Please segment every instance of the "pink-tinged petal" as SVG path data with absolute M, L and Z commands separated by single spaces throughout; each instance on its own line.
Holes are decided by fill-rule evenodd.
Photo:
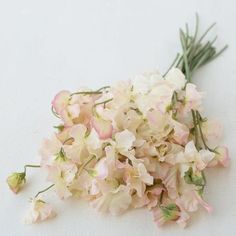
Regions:
M 176 199 L 175 203 L 177 204 L 180 210 L 180 213 L 179 218 L 176 222 L 180 227 L 185 228 L 190 217 L 188 213 L 185 210 L 180 199 Z
M 158 226 L 160 226 L 164 224 L 166 222 L 171 221 L 175 221 L 179 219 L 180 214 L 180 210 L 177 204 L 171 203 L 172 204 L 162 205 L 161 205 L 153 209 L 154 220 Z
M 52 102 L 52 105 L 55 110 L 57 114 L 60 114 L 62 110 L 66 109 L 65 108 L 68 104 L 68 103 L 70 96 L 70 92 L 65 90 L 64 90 L 60 92 L 54 97 L 54 98 Z
M 221 124 L 216 120 L 210 120 L 210 119 L 202 123 L 202 131 L 207 143 L 208 143 L 209 146 L 213 146 L 213 147 L 218 145 L 223 132 L 222 133 L 223 128 Z
M 100 139 L 104 140 L 105 139 L 111 138 L 112 136 L 113 127 L 111 122 L 109 121 L 103 120 L 102 118 L 94 117 L 91 120 L 91 127 L 93 127 L 96 131 L 98 134 Z
M 188 141 L 189 134 L 189 130 L 188 127 L 183 124 L 180 123 L 176 121 L 173 121 L 174 131 L 173 137 L 178 144 L 183 145 L 187 143 Z
M 53 209 L 51 205 L 47 203 L 40 199 L 33 199 L 29 210 L 24 220 L 25 223 L 28 224 L 38 223 L 54 217 L 56 216 L 56 214 Z
M 163 213 L 159 207 L 156 208 L 152 210 L 154 211 L 152 211 L 153 213 L 154 220 L 157 225 L 158 226 L 160 227 L 161 226 L 167 221 L 164 216 Z
M 141 197 L 140 197 L 136 194 L 132 196 L 132 206 L 135 208 L 140 208 L 146 206 L 149 202 L 150 204 L 150 201 L 147 195 L 148 194 L 145 194 Z
M 107 178 L 108 174 L 108 168 L 107 159 L 105 158 L 103 158 L 96 164 L 95 169 L 95 173 L 96 171 L 95 177 L 99 179 L 103 179 Z
M 73 125 L 73 122 L 71 117 L 66 109 L 62 110 L 61 111 L 60 113 L 61 117 L 62 121 L 63 119 L 64 125 L 65 127 L 69 127 Z
M 77 117 L 79 117 L 80 113 L 80 105 L 78 104 L 72 104 L 74 105 L 69 105 L 67 108 L 68 112 L 73 119 Z
M 213 210 L 213 208 L 203 200 L 197 192 L 194 192 L 195 197 L 199 203 L 200 204 L 206 209 L 208 213 L 211 213 Z
M 148 185 L 152 185 L 153 183 L 154 178 L 149 174 L 144 164 L 143 163 L 139 163 L 137 167 L 139 175 L 139 176 L 142 181 L 143 182 Z
M 168 194 L 171 199 L 175 199 L 178 195 L 177 188 L 177 167 L 173 167 L 171 168 L 170 168 L 166 176 L 162 179 L 163 183 L 167 189 L 168 190 Z
M 219 162 L 223 167 L 227 167 L 229 164 L 230 160 L 229 155 L 228 148 L 223 146 L 224 147 L 220 147 L 216 149 L 216 150 L 218 154 L 216 154 L 216 158 L 217 158 Z
M 196 88 L 196 85 L 189 83 L 186 86 L 186 91 L 185 104 L 185 108 L 187 112 L 191 111 L 192 110 L 201 110 L 202 97 L 202 93 L 198 92 Z

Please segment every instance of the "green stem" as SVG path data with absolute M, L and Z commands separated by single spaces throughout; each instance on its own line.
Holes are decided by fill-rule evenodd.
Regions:
M 191 113 L 192 111 L 192 116 L 194 127 L 194 131 L 195 141 L 195 145 L 198 151 L 199 149 L 198 134 L 198 129 L 196 116 L 195 111 L 192 110 Z
M 102 91 L 111 87 L 109 86 L 106 86 L 102 87 L 99 89 L 95 91 L 82 91 L 73 93 L 69 96 L 72 97 L 74 95 L 80 95 L 78 94 L 85 95 L 92 95 L 101 94 L 104 92 Z
M 55 112 L 57 111 L 55 111 L 53 106 L 51 106 L 51 110 L 53 114 L 55 117 L 60 119 L 60 116 Z
M 160 195 L 159 203 L 159 207 L 162 203 L 164 194 L 164 190 L 163 189 Z
M 163 76 L 164 78 L 167 74 L 176 63 L 179 58 L 179 55 L 181 54 L 177 53 L 176 57 L 172 63 Z
M 113 100 L 113 98 L 110 99 L 106 100 L 105 101 L 94 104 L 94 107 L 96 107 L 96 106 L 104 104 L 105 107 L 105 104 Z
M 81 173 L 84 169 L 96 156 L 92 156 L 88 161 L 81 165 L 81 166 L 78 171 L 77 176 L 80 176 Z
M 24 172 L 26 175 L 26 169 L 29 168 L 39 168 L 42 166 L 38 165 L 32 165 L 28 164 L 24 166 Z
M 41 194 L 47 191 L 52 188 L 55 184 L 53 184 L 48 187 L 38 192 L 35 196 L 35 198 L 36 198 Z
M 205 137 L 204 137 L 201 125 L 202 125 L 201 117 L 198 111 L 196 113 L 197 121 L 199 128 L 200 135 L 205 149 L 207 149 L 212 152 L 215 152 L 213 148 L 212 150 L 207 144 L 205 140 Z

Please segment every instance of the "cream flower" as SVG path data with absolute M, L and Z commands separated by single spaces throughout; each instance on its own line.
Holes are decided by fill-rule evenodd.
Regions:
M 55 184 L 55 187 L 54 187 L 57 194 L 61 199 L 65 199 L 71 196 L 72 195 L 69 189 L 69 187 L 74 179 L 78 170 L 76 165 L 70 162 L 66 161 L 58 161 L 53 165 L 48 167 L 48 175 L 47 180 Z
M 108 121 L 98 117 L 93 117 L 91 120 L 91 127 L 93 127 L 96 131 L 98 134 L 99 138 L 103 140 L 106 139 L 111 138 L 112 136 L 113 127 L 111 121 Z
M 135 142 L 135 137 L 133 133 L 127 130 L 125 130 L 123 131 L 115 134 L 115 136 L 116 146 L 119 151 L 121 152 L 125 152 L 129 151 L 132 147 L 134 140 Z
M 180 69 L 176 68 L 172 68 L 167 74 L 165 77 L 165 79 L 173 85 L 175 90 L 179 90 L 183 89 L 183 88 L 185 85 L 187 81 L 186 82 L 185 76 Z
M 45 220 L 48 219 L 52 218 L 56 216 L 56 214 L 53 209 L 51 205 L 40 199 L 33 199 L 29 210 L 27 214 L 24 219 L 24 222 L 27 224 L 37 223 Z
M 127 165 L 126 170 L 124 177 L 125 181 L 130 188 L 136 190 L 138 196 L 141 197 L 142 197 L 145 191 L 146 187 L 146 185 L 152 185 L 153 183 L 153 177 L 148 173 L 146 168 L 143 163 L 138 163 L 133 167 L 129 165 Z
M 91 202 L 92 207 L 94 207 L 97 211 L 102 212 L 104 213 L 109 212 L 113 215 L 117 215 L 121 214 L 125 211 L 127 210 L 131 203 L 132 199 L 130 195 L 129 190 L 126 186 L 122 185 L 121 184 L 118 188 L 112 191 L 107 193 L 96 199 Z
M 202 98 L 202 93 L 199 93 L 196 89 L 196 85 L 189 83 L 186 86 L 185 103 L 185 111 L 188 112 L 192 110 L 201 110 Z

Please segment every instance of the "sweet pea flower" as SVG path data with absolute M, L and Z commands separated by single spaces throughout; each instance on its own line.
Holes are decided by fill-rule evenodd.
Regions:
M 209 167 L 213 167 L 217 165 L 218 164 L 224 167 L 227 167 L 229 164 L 230 160 L 229 155 L 228 148 L 224 146 L 220 146 L 215 149 L 215 157 L 208 165 Z
M 92 207 L 93 207 L 98 211 L 104 213 L 109 212 L 113 215 L 119 215 L 123 213 L 127 210 L 130 205 L 132 200 L 131 196 L 129 192 L 129 188 L 123 185 L 120 185 L 118 188 L 99 197 L 91 202 Z
M 54 98 L 52 104 L 54 113 L 61 119 L 56 133 L 49 139 L 44 140 L 41 150 L 41 167 L 48 172 L 48 178 L 59 198 L 64 199 L 73 196 L 89 201 L 94 208 L 101 212 L 108 212 L 114 215 L 120 214 L 131 208 L 145 207 L 153 211 L 155 221 L 159 226 L 167 222 L 174 221 L 182 227 L 185 227 L 190 217 L 188 213 L 196 211 L 202 205 L 209 213 L 213 210 L 203 199 L 203 191 L 205 184 L 204 171 L 209 167 L 220 165 L 227 166 L 229 162 L 227 147 L 217 146 L 221 133 L 221 127 L 213 120 L 202 119 L 200 114 L 203 94 L 197 90 L 196 86 L 188 82 L 179 68 L 172 68 L 164 77 L 156 71 L 135 76 L 128 81 L 120 82 L 113 87 L 106 86 L 94 91 L 87 89 L 72 93 L 68 91 L 61 91 Z M 8 185 L 17 193 L 24 182 L 24 177 L 14 175 L 8 178 Z M 37 209 L 34 217 L 32 221 L 37 221 L 44 217 L 40 217 Z M 46 206 L 44 202 L 38 201 L 40 206 Z M 192 115 L 193 110 L 196 120 Z
M 60 115 L 64 109 L 68 106 L 70 96 L 70 92 L 65 90 L 61 91 L 54 97 L 54 98 L 52 102 L 52 105 L 56 112 L 56 113 Z
M 187 83 L 185 93 L 184 108 L 186 112 L 188 112 L 192 110 L 201 110 L 202 98 L 203 94 L 197 91 L 196 89 L 196 85 L 189 83 Z
M 190 162 L 194 162 L 194 167 L 199 170 L 202 170 L 206 168 L 207 166 L 215 156 L 215 153 L 212 152 L 208 150 L 203 149 L 199 151 L 198 152 L 192 140 L 190 142 L 186 144 L 184 154 L 182 157 L 183 158 L 181 161 L 181 154 L 176 158 L 180 158 L 179 161 L 181 162 L 185 162 L 189 163 Z
M 54 162 L 54 165 L 50 166 L 47 167 L 48 173 L 48 175 L 47 180 L 55 184 L 54 189 L 55 187 L 55 191 L 59 197 L 59 198 L 64 199 L 65 199 L 71 196 L 72 195 L 69 189 L 69 187 L 72 183 L 75 177 L 78 170 L 76 165 L 74 163 L 67 161 L 61 160 Z
M 153 209 L 154 220 L 158 226 L 160 226 L 169 221 L 175 221 L 179 218 L 180 214 L 180 210 L 178 206 L 176 204 L 172 203 L 173 204 L 164 205 L 160 205 L 160 206 Z
M 179 90 L 183 89 L 186 83 L 185 75 L 184 75 L 180 69 L 176 68 L 172 68 L 167 74 L 165 77 L 165 78 L 168 82 L 172 84 L 175 90 Z
M 222 135 L 222 126 L 218 121 L 211 119 L 213 120 L 208 120 L 204 122 L 202 122 L 202 131 L 206 141 L 210 147 L 213 147 L 218 145 L 221 137 Z
M 20 173 L 15 172 L 11 174 L 7 179 L 7 183 L 9 187 L 13 192 L 17 194 L 21 189 L 25 183 L 26 181 L 25 176 L 26 174 L 24 172 Z
M 117 148 L 121 153 L 129 151 L 132 147 L 133 143 L 135 140 L 136 139 L 133 133 L 126 129 L 127 130 L 125 130 L 121 132 L 116 133 L 115 136 L 116 146 Z
M 31 202 L 30 208 L 26 215 L 24 219 L 24 222 L 27 224 L 31 224 L 40 222 L 52 218 L 56 216 L 56 214 L 53 209 L 51 205 L 40 199 L 34 198 Z
M 137 191 L 137 195 L 140 197 L 142 197 L 145 191 L 146 187 L 146 185 L 152 185 L 153 183 L 153 177 L 147 172 L 146 168 L 143 163 L 139 163 L 134 167 L 129 166 L 131 165 L 127 165 L 126 172 L 124 177 L 125 181 L 127 184 L 131 189 L 135 189 Z
M 95 130 L 98 134 L 99 138 L 102 140 L 106 139 L 111 138 L 112 134 L 113 128 L 111 121 L 107 121 L 99 117 L 93 117 L 91 120 L 91 127 L 95 129 Z
M 46 167 L 48 165 L 52 164 L 53 160 L 55 159 L 55 155 L 56 155 L 61 152 L 60 151 L 62 147 L 63 146 L 61 142 L 57 137 L 54 133 L 50 139 L 44 139 L 42 143 L 42 145 L 39 151 L 39 152 L 41 156 L 41 164 L 42 168 Z

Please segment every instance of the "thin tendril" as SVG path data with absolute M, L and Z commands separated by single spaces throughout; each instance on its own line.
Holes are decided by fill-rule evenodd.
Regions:
M 174 60 L 167 70 L 163 76 L 164 78 L 167 74 L 176 63 L 179 58 L 180 54 L 178 52 Z
M 53 187 L 54 186 L 56 185 L 54 184 L 53 184 L 48 187 L 38 192 L 35 196 L 36 199 L 40 194 L 41 194 L 47 191 Z

